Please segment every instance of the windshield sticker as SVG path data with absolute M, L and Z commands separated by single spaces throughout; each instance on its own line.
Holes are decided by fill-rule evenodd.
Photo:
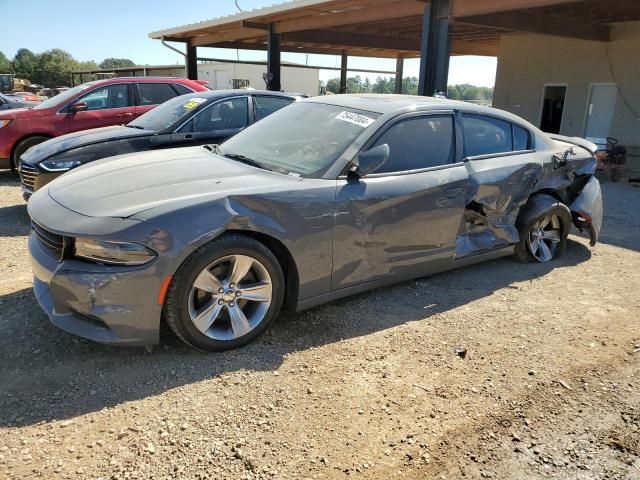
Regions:
M 202 103 L 206 101 L 206 99 L 197 97 L 191 99 L 186 103 L 182 106 L 186 109 L 190 110 L 195 108 Z
M 334 118 L 351 123 L 365 128 L 372 124 L 375 120 L 364 115 L 346 111 L 343 111 Z

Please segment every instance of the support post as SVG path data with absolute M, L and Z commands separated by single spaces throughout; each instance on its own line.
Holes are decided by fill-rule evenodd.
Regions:
M 267 90 L 274 91 L 281 91 L 281 59 L 280 36 L 279 34 L 275 32 L 274 25 L 270 23 L 269 27 L 267 43 L 267 72 L 266 76 Z
M 421 54 L 418 91 L 418 95 L 431 96 L 437 92 L 447 92 L 447 86 L 451 41 L 449 28 L 450 20 L 450 0 L 432 0 L 425 8 L 423 16 L 421 46 Z
M 396 64 L 396 69 L 395 84 L 394 93 L 398 94 L 402 94 L 403 76 L 403 58 L 398 56 Z
M 346 51 L 342 51 L 341 59 L 340 82 L 340 86 L 339 93 L 343 94 L 347 94 L 347 72 L 348 56 Z
M 186 60 L 186 75 L 188 79 L 194 80 L 198 80 L 197 63 L 197 47 L 195 46 L 187 45 L 185 62 Z

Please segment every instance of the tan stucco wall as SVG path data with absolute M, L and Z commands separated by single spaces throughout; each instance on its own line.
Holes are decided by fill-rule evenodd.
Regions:
M 583 136 L 585 124 L 590 83 L 618 83 L 618 95 L 610 135 L 619 139 L 621 144 L 635 147 L 632 152 L 640 154 L 640 122 L 623 102 L 620 92 L 626 97 L 637 115 L 640 115 L 640 22 L 628 22 L 613 26 L 612 42 L 607 43 L 531 34 L 511 34 L 502 36 L 494 97 L 494 106 L 518 114 L 538 126 L 544 83 L 568 83 L 561 133 L 566 135 Z M 607 59 L 607 50 L 611 65 L 611 70 Z

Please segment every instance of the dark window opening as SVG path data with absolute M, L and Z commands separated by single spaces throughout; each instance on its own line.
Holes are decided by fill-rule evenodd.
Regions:
M 372 147 L 387 143 L 390 150 L 389 160 L 375 173 L 386 173 L 407 171 L 445 165 L 453 162 L 455 151 L 453 116 L 449 115 L 432 115 L 430 116 L 411 117 L 400 121 L 389 128 L 376 140 Z
M 544 132 L 558 134 L 560 133 L 567 86 L 545 86 L 543 93 L 542 113 L 540 123 L 540 129 Z

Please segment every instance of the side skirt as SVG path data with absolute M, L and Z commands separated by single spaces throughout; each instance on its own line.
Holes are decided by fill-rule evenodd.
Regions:
M 515 245 L 509 245 L 509 246 L 462 258 L 458 260 L 452 260 L 444 264 L 439 264 L 435 267 L 419 273 L 413 272 L 408 274 L 391 276 L 378 280 L 344 288 L 324 294 L 299 301 L 294 311 L 298 312 L 345 297 L 410 280 L 427 276 L 486 261 L 508 256 L 514 253 Z

